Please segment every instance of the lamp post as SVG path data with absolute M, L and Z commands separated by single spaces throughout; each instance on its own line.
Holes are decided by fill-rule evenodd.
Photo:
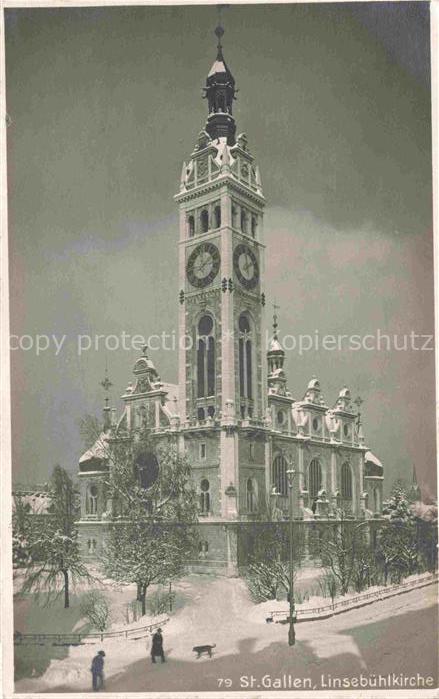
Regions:
M 294 619 L 295 615 L 294 594 L 294 573 L 293 550 L 293 480 L 296 472 L 294 468 L 294 462 L 291 460 L 289 464 L 290 468 L 286 472 L 288 482 L 289 496 L 289 578 L 290 582 L 289 601 L 289 620 L 288 643 L 291 646 L 295 645 L 295 638 Z

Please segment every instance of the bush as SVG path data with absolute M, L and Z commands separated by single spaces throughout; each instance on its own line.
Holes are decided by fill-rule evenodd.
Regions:
M 148 597 L 147 602 L 148 608 L 153 616 L 159 615 L 167 612 L 171 609 L 174 603 L 175 597 L 175 593 L 158 589 Z
M 280 561 L 271 560 L 266 563 L 260 562 L 254 562 L 249 565 L 246 577 L 247 586 L 254 601 L 259 602 L 277 599 L 281 590 L 289 592 L 289 583 L 288 564 Z
M 92 627 L 101 632 L 105 631 L 108 627 L 110 619 L 110 609 L 106 598 L 100 591 L 91 591 L 82 596 L 80 604 L 80 610 L 82 615 L 88 620 Z
M 336 577 L 330 572 L 328 571 L 321 575 L 318 581 L 319 586 L 321 593 L 323 597 L 330 597 L 333 604 L 338 592 L 338 585 Z

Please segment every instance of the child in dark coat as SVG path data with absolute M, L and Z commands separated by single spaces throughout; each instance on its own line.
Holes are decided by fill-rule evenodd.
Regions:
M 97 691 L 103 687 L 103 673 L 105 652 L 101 649 L 93 659 L 91 664 L 92 680 L 93 691 Z

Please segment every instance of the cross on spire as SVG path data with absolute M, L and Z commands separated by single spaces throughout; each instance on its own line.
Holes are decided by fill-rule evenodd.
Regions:
M 358 410 L 357 415 L 357 427 L 359 428 L 361 424 L 361 411 L 360 413 L 361 406 L 364 401 L 363 400 L 360 396 L 357 396 L 357 397 L 354 402 L 357 407 Z
M 276 311 L 280 309 L 280 306 L 275 303 L 272 304 L 273 308 L 273 339 L 277 339 L 278 318 Z
M 108 401 L 108 394 L 109 390 L 113 385 L 109 378 L 108 373 L 108 367 L 107 362 L 106 360 L 105 374 L 104 378 L 100 383 L 100 384 L 104 389 L 107 393 L 106 402 Z

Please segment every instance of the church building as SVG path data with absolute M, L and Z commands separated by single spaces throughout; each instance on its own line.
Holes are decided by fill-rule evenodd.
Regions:
M 294 469 L 293 514 L 307 525 L 335 519 L 341 508 L 353 519 L 379 519 L 382 511 L 383 466 L 366 446 L 357 402 L 354 408 L 349 389 L 344 385 L 332 405 L 325 403 L 318 378 L 312 377 L 307 386 L 290 391 L 284 366 L 286 354 L 279 340 L 277 317 L 273 316 L 273 333 L 267 352 L 263 340 L 266 287 L 264 271 L 264 211 L 265 203 L 260 172 L 244 133 L 238 133 L 232 109 L 236 91 L 234 78 L 225 61 L 221 44 L 223 29 L 217 27 L 217 56 L 207 76 L 204 92 L 207 108 L 207 121 L 187 162 L 183 162 L 179 190 L 175 197 L 179 212 L 179 335 L 178 386 L 163 382 L 145 348 L 133 366 L 133 376 L 122 397 L 125 407 L 119 419 L 107 403 L 103 431 L 96 444 L 79 459 L 79 476 L 81 497 L 80 534 L 84 557 L 92 558 L 100 553 L 112 505 L 106 496 L 105 481 L 109 466 L 106 444 L 113 436 L 129 438 L 131 431 L 142 426 L 149 428 L 158 440 L 172 438 L 190 460 L 193 481 L 198 494 L 200 538 L 199 566 L 234 574 L 239 563 L 238 544 L 240 525 L 259 519 L 271 504 L 280 518 L 288 519 L 288 469 Z

